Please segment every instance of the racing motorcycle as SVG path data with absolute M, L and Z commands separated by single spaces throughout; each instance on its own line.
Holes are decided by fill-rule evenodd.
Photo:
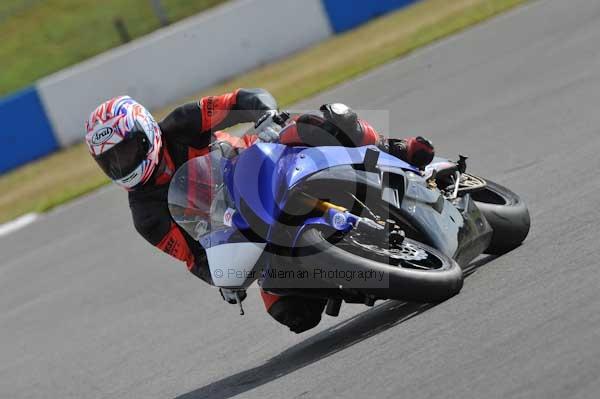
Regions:
M 462 268 L 481 254 L 502 254 L 519 246 L 529 233 L 530 219 L 527 207 L 517 194 L 489 180 L 467 173 L 465 156 L 455 162 L 438 157 L 423 171 L 373 146 L 353 148 L 333 146 L 321 147 L 294 147 L 271 143 L 258 143 L 238 154 L 216 142 L 207 155 L 192 159 L 178 169 L 170 184 L 168 200 L 172 219 L 205 248 L 213 284 L 228 291 L 237 301 L 243 314 L 240 293 L 257 279 L 264 290 L 281 295 L 316 296 L 327 299 L 326 314 L 338 316 L 342 302 L 373 305 L 377 299 L 393 299 L 418 302 L 439 302 L 459 293 L 463 284 Z

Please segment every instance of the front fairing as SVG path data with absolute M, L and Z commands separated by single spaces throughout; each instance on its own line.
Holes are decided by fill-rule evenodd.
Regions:
M 206 155 L 195 158 L 182 165 L 176 172 L 171 181 L 168 194 L 168 204 L 171 217 L 190 237 L 198 242 L 205 250 L 212 281 L 217 286 L 235 288 L 244 287 L 257 278 L 254 272 L 255 265 L 265 249 L 265 243 L 250 242 L 240 231 L 240 225 L 244 227 L 243 223 L 237 223 L 240 219 L 228 189 L 223 173 L 231 167 L 231 161 L 223 156 L 220 151 L 213 151 Z

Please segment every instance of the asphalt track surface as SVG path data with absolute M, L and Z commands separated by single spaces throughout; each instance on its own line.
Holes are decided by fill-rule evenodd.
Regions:
M 339 319 L 326 317 L 318 329 L 299 335 L 290 334 L 265 314 L 256 289 L 251 290 L 246 304 L 247 316 L 238 316 L 236 307 L 223 303 L 217 292 L 186 273 L 184 266 L 153 250 L 133 232 L 124 193 L 110 187 L 49 214 L 34 224 L 0 240 L 0 398 L 329 398 L 600 398 L 600 266 L 598 262 L 600 204 L 600 2 L 593 0 L 548 0 L 533 3 L 393 63 L 303 104 L 315 106 L 324 101 L 344 101 L 360 109 L 389 109 L 394 135 L 428 134 L 442 154 L 470 154 L 470 170 L 512 187 L 529 202 L 533 222 L 532 232 L 523 246 L 500 258 L 485 257 L 475 264 L 460 295 L 436 306 L 382 302 L 372 309 L 357 305 L 345 306 Z

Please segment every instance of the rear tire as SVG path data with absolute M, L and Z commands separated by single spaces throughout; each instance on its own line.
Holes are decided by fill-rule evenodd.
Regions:
M 530 217 L 528 209 L 525 203 L 521 200 L 519 196 L 507 188 L 491 181 L 487 181 L 487 185 L 484 189 L 471 193 L 471 196 L 482 213 L 493 229 L 493 234 L 490 244 L 485 252 L 494 255 L 500 255 L 510 251 L 521 245 L 527 236 L 530 228 Z
M 406 238 L 405 242 L 418 250 L 420 254 L 426 253 L 428 257 L 436 261 L 437 269 L 425 270 L 398 265 L 392 265 L 376 260 L 371 256 L 367 257 L 367 249 L 364 256 L 357 255 L 356 251 L 350 252 L 342 248 L 342 239 L 334 244 L 326 239 L 322 231 L 317 228 L 310 228 L 301 237 L 296 259 L 306 268 L 318 266 L 323 269 L 366 273 L 370 272 L 383 273 L 389 279 L 386 284 L 381 284 L 376 287 L 351 287 L 380 299 L 394 299 L 418 302 L 440 302 L 454 296 L 461 290 L 463 283 L 463 277 L 461 268 L 455 261 L 433 248 L 419 242 Z M 333 279 L 325 282 L 344 289 L 343 285 L 348 283 L 342 279 L 337 280 Z

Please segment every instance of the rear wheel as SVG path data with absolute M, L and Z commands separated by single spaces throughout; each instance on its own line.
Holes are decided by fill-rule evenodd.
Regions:
M 488 180 L 485 188 L 471 193 L 471 196 L 482 213 L 493 229 L 493 235 L 489 246 L 485 252 L 489 254 L 499 255 L 507 252 L 517 247 L 524 241 L 528 234 L 530 227 L 530 217 L 528 209 L 525 203 L 521 200 L 519 196 L 507 188 Z

